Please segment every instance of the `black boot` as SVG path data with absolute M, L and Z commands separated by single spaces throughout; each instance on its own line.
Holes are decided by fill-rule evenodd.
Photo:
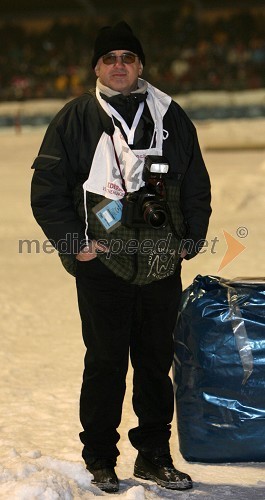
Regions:
M 154 481 L 159 485 L 166 488 L 176 490 L 184 490 L 192 488 L 192 481 L 189 475 L 186 474 L 179 471 L 174 467 L 170 453 L 158 456 L 139 452 L 135 462 L 134 471 L 134 476 L 143 479 Z
M 116 474 L 114 468 L 113 461 L 106 459 L 98 459 L 92 463 L 86 464 L 86 468 L 93 474 L 94 478 L 91 482 L 93 484 L 103 491 L 109 493 L 113 493 L 119 491 L 119 482 Z

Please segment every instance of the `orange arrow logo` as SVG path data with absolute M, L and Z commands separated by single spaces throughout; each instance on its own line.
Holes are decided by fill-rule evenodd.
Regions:
M 218 272 L 222 269 L 227 265 L 241 253 L 246 247 L 227 232 L 224 229 L 223 232 L 227 245 L 227 249 L 225 254 L 221 262 L 219 267 Z

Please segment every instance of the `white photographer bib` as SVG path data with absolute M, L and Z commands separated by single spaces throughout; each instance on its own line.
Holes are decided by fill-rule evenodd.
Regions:
M 119 128 L 113 122 L 115 130 L 113 136 L 113 143 L 110 136 L 104 132 L 101 137 L 96 149 L 88 178 L 83 185 L 84 191 L 92 192 L 113 200 L 117 200 L 123 198 L 125 194 L 122 185 L 121 171 L 125 184 L 127 192 L 137 191 L 144 183 L 142 180 L 142 172 L 146 155 L 162 155 L 163 134 L 167 131 L 163 131 L 163 118 L 171 102 L 171 98 L 159 90 L 147 83 L 147 91 L 148 93 L 146 101 L 154 122 L 154 134 L 149 148 L 144 150 L 131 150 L 129 144 L 133 144 L 134 134 L 141 117 L 143 111 L 144 103 L 140 103 L 131 128 L 130 129 L 126 123 L 116 110 L 103 99 L 101 97 L 98 89 L 96 89 L 96 96 L 100 104 L 106 113 L 113 119 L 113 115 L 121 122 L 123 129 L 127 136 L 128 144 L 125 139 Z M 152 147 L 155 138 L 156 142 L 156 148 Z M 120 170 L 117 164 L 118 159 Z

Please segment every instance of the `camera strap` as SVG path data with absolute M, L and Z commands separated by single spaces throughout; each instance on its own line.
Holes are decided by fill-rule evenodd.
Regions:
M 121 168 L 118 156 L 116 150 L 113 138 L 113 135 L 110 135 L 113 146 L 116 162 L 117 164 L 121 179 L 121 184 L 125 194 L 126 196 L 128 193 L 125 182 L 124 178 L 122 174 Z

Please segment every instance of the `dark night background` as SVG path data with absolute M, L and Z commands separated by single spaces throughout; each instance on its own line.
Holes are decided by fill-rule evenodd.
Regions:
M 0 62 L 1 66 L 0 83 L 0 101 L 48 98 L 66 98 L 78 95 L 94 84 L 95 78 L 90 64 L 93 42 L 99 28 L 105 25 L 113 24 L 122 19 L 126 20 L 141 39 L 146 56 L 145 78 L 166 92 L 176 94 L 204 90 L 251 90 L 265 87 L 265 57 L 263 1 L 195 0 L 135 1 L 125 5 L 124 1 L 54 0 L 39 1 L 21 0 L 1 0 L 0 9 Z

